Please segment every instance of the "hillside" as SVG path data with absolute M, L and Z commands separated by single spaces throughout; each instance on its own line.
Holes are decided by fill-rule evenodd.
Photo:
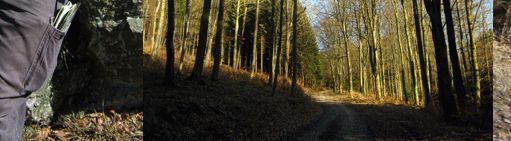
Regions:
M 146 117 L 144 121 L 145 139 L 150 140 L 275 140 L 288 133 L 297 129 L 301 126 L 309 123 L 323 112 L 321 107 L 312 100 L 307 94 L 313 93 L 300 86 L 297 95 L 289 95 L 290 83 L 280 85 L 275 96 L 270 96 L 270 86 L 265 86 L 265 82 L 268 78 L 267 74 L 257 73 L 254 79 L 249 79 L 249 72 L 221 67 L 220 80 L 214 83 L 205 77 L 199 82 L 184 80 L 189 75 L 193 64 L 189 62 L 185 63 L 184 74 L 178 74 L 175 88 L 160 87 L 164 76 L 162 59 L 152 58 L 148 55 L 144 55 L 144 113 Z M 205 76 L 209 76 L 211 72 L 210 67 L 205 67 Z

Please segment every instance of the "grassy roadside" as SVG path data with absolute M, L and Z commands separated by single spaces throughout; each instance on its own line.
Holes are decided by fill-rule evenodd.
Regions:
M 186 58 L 183 74 L 176 75 L 176 88 L 160 87 L 164 74 L 164 57 L 152 57 L 144 54 L 144 110 L 146 115 L 145 124 L 145 139 L 150 140 L 277 140 L 282 136 L 297 129 L 302 125 L 307 124 L 322 113 L 322 108 L 307 95 L 308 90 L 302 87 L 298 88 L 298 94 L 294 95 L 289 94 L 291 86 L 289 82 L 279 85 L 275 96 L 270 95 L 270 87 L 265 85 L 268 76 L 258 72 L 253 79 L 249 79 L 249 72 L 242 70 L 234 70 L 221 65 L 220 81 L 213 82 L 206 78 L 199 82 L 184 80 L 186 76 L 190 75 L 193 63 L 190 57 Z M 211 67 L 204 67 L 204 75 L 208 77 L 211 73 Z M 158 56 L 165 56 L 165 54 L 158 54 Z

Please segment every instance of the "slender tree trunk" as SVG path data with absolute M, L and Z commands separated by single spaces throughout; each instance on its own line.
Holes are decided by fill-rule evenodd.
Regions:
M 332 59 L 329 59 L 330 69 L 331 67 L 331 73 L 334 85 L 333 83 L 333 91 L 334 93 L 337 92 L 336 89 L 337 91 L 336 86 L 336 81 L 335 70 Z
M 460 1 L 457 1 L 456 4 L 456 8 L 458 20 L 459 27 L 458 31 L 459 29 L 460 47 L 463 61 L 463 65 L 464 71 L 462 71 L 462 76 L 463 76 L 467 77 L 464 74 L 466 73 L 468 69 L 465 57 L 464 45 L 463 47 L 464 41 L 465 43 L 463 36 L 464 38 L 463 29 L 464 25 L 463 24 L 460 11 L 459 6 Z M 461 100 L 459 96 L 458 99 L 459 100 Z M 464 81 L 468 84 L 468 82 Z
M 168 53 L 167 54 L 167 60 L 166 64 L 164 81 L 162 85 L 168 87 L 174 87 L 174 60 L 174 47 L 173 43 L 175 24 L 175 11 L 174 0 L 169 0 L 168 3 L 169 8 L 170 6 L 168 13 L 168 25 L 167 36 L 166 49 Z
M 253 48 L 253 53 L 251 69 L 250 75 L 250 79 L 253 79 L 255 71 L 256 71 L 257 55 L 257 42 L 258 26 L 259 10 L 259 0 L 256 0 L 256 14 L 255 29 L 254 33 Z
M 364 88 L 365 87 L 364 74 L 363 56 L 363 50 L 362 45 L 363 47 L 362 40 L 362 35 L 361 26 L 362 28 L 361 21 L 361 15 L 356 13 L 354 14 L 358 14 L 354 17 L 356 17 L 357 30 L 358 34 L 359 54 L 359 66 L 360 84 L 360 91 L 361 93 L 365 93 Z
M 429 86 L 427 82 L 427 71 L 425 59 L 424 59 L 422 38 L 419 18 L 418 11 L 417 0 L 412 0 L 413 4 L 414 15 L 416 31 L 417 40 L 417 44 L 419 52 L 419 57 L 421 69 L 422 79 L 422 85 L 424 90 L 425 102 L 424 104 L 427 105 L 430 103 L 430 99 Z
M 239 16 L 240 4 L 241 0 L 237 0 L 236 16 L 235 25 L 235 34 L 233 54 L 232 65 L 234 69 L 238 69 L 237 67 L 238 57 L 237 57 L 239 45 L 241 40 L 242 40 L 242 37 L 239 37 L 239 20 L 240 14 Z
M 246 23 L 247 12 L 248 8 L 246 2 L 246 0 L 244 0 L 244 14 L 242 28 L 241 39 L 239 40 L 243 40 L 244 36 L 245 29 Z M 242 58 L 241 54 L 243 50 L 243 48 L 240 43 L 238 46 L 240 46 L 238 52 L 238 61 L 237 65 L 238 64 L 237 68 L 239 69 L 241 67 L 242 63 Z M 245 40 L 246 41 L 242 43 L 244 43 L 247 41 Z
M 263 64 L 264 57 L 263 59 L 264 51 L 264 37 L 263 37 L 261 38 L 260 39 L 260 71 L 261 73 L 265 71 L 263 69 L 263 65 L 264 63 Z
M 382 100 L 381 99 L 382 92 L 381 92 L 380 69 L 378 63 L 379 65 L 379 54 L 377 45 L 376 28 L 377 19 L 378 17 L 376 16 L 378 12 L 377 13 L 376 1 L 371 1 L 370 0 L 368 4 L 368 0 L 364 0 L 364 16 L 365 26 L 369 39 L 368 38 L 369 52 L 368 51 L 369 58 L 368 56 L 371 67 L 371 71 L 373 76 L 372 80 L 371 85 L 373 85 L 373 88 L 376 88 L 378 101 Z
M 342 17 L 340 18 L 341 26 L 344 42 L 344 46 L 345 46 L 347 62 L 348 66 L 348 70 L 349 88 L 350 98 L 353 98 L 353 93 L 352 95 L 353 89 L 353 83 L 352 76 L 351 61 L 348 46 L 348 38 L 346 26 L 346 22 L 348 21 L 347 17 L 346 10 L 347 1 L 343 1 L 342 8 L 341 6 L 338 6 L 339 13 L 340 12 L 342 11 L 341 15 Z M 337 1 L 339 5 L 340 5 L 340 1 Z
M 221 57 L 220 55 L 222 43 L 222 29 L 223 25 L 224 9 L 224 0 L 220 0 L 219 7 L 217 27 L 216 38 L 215 42 L 216 42 L 215 46 L 214 57 L 214 64 L 211 78 L 213 81 L 219 79 L 219 68 L 221 61 Z
M 282 44 L 282 37 L 283 19 L 283 13 L 282 13 L 284 9 L 283 7 L 284 3 L 284 0 L 281 0 L 280 11 L 281 11 L 280 18 L 279 28 L 278 47 L 277 51 L 276 66 L 276 70 L 279 70 L 281 48 Z M 277 86 L 278 80 L 278 76 L 279 72 L 275 73 L 274 82 L 271 94 L 272 94 L 272 97 L 275 93 L 276 88 Z
M 214 7 L 211 9 L 211 13 L 212 13 L 209 18 L 210 22 L 211 22 L 210 29 L 208 32 L 209 33 L 208 42 L 204 67 L 208 67 L 210 65 L 211 57 L 212 48 L 213 44 L 213 40 L 215 36 L 215 31 L 217 27 L 216 26 L 217 21 L 216 17 L 218 17 L 218 15 L 215 15 L 216 11 Z
M 422 35 L 423 42 L 423 46 L 424 52 L 422 52 L 425 57 L 427 61 L 426 63 L 427 69 L 428 70 L 426 75 L 428 79 L 424 80 L 428 82 L 428 88 L 427 88 L 430 93 L 431 93 L 431 86 L 432 88 L 430 81 L 431 83 L 431 66 L 429 58 L 427 49 L 428 45 L 428 41 L 426 39 L 426 31 L 425 22 L 424 18 L 420 18 L 422 30 L 421 32 L 423 36 Z M 423 10 L 424 12 L 423 5 L 423 1 L 420 1 L 420 5 L 419 6 L 420 8 L 419 15 L 423 15 Z M 431 94 L 427 95 L 425 95 L 425 101 L 431 101 Z
M 270 86 L 273 84 L 273 78 L 275 71 L 274 63 L 274 59 L 275 41 L 275 21 L 274 17 L 275 13 L 275 0 L 271 0 L 272 6 L 271 14 L 270 31 L 271 36 L 270 55 L 270 62 L 269 66 L 270 70 L 269 75 L 269 79 L 267 85 Z
M 428 81 L 429 79 L 428 83 L 430 87 L 430 91 L 432 86 L 433 88 L 433 84 L 435 84 L 433 81 L 432 66 L 430 57 L 426 57 L 428 58 L 428 69 L 429 71 L 427 72 L 430 72 L 428 78 L 429 78 Z
M 158 24 L 158 26 L 154 26 L 153 31 L 153 33 L 157 33 L 154 37 L 153 35 L 152 44 L 152 56 L 156 56 L 157 54 L 159 43 L 159 37 L 162 33 L 159 32 L 162 31 L 163 27 L 163 21 L 162 23 L 164 15 L 163 13 L 164 7 L 163 0 L 158 0 L 158 4 L 155 13 L 155 24 Z M 159 12 L 159 10 L 161 6 L 163 10 L 160 10 L 163 12 Z M 160 16 L 160 18 L 156 18 L 159 16 Z
M 474 71 L 474 83 L 476 91 L 476 104 L 479 108 L 480 106 L 480 88 L 481 90 L 480 81 L 480 77 L 477 56 L 477 50 L 475 45 L 474 44 L 474 31 L 471 18 L 472 12 L 470 8 L 471 8 L 471 1 L 467 0 L 465 0 L 465 3 L 466 15 L 469 31 L 470 41 L 470 45 L 472 52 L 471 57 L 473 61 L 472 63 L 472 67 Z
M 402 0 L 401 3 L 402 3 L 404 22 L 406 36 L 405 40 L 406 39 L 408 51 L 408 55 L 410 59 L 409 62 L 411 71 L 413 88 L 415 97 L 415 101 L 417 105 L 419 104 L 419 100 L 417 82 L 416 73 L 414 69 L 415 69 L 415 62 L 416 62 L 412 53 L 413 47 L 412 49 L 411 41 L 408 28 L 408 17 L 406 7 L 405 1 Z
M 381 41 L 382 41 L 381 36 L 381 31 L 380 33 L 381 28 L 381 24 L 379 24 L 380 22 L 378 17 L 377 19 L 377 29 L 378 45 L 379 57 L 379 61 L 377 61 L 381 63 L 378 63 L 380 72 L 380 89 L 381 93 L 380 97 L 384 96 L 386 95 L 385 84 L 385 65 L 384 61 L 382 48 Z
M 376 67 L 373 72 L 376 74 L 375 77 L 376 86 L 378 97 L 378 101 L 381 101 L 382 96 L 381 85 L 381 76 L 379 64 L 380 64 L 380 54 L 378 50 L 377 51 L 378 48 L 376 42 L 376 26 L 378 19 L 377 15 L 378 15 L 376 3 L 375 1 L 371 1 L 371 18 L 372 16 L 371 23 L 372 29 L 371 31 L 373 48 L 374 48 L 373 52 L 374 52 L 375 63 L 374 67 Z
M 289 60 L 290 44 L 290 40 L 292 29 L 291 31 L 292 21 L 291 16 L 287 16 L 292 12 L 288 12 L 288 9 L 292 9 L 291 5 L 290 7 L 289 4 L 291 2 L 287 2 L 289 3 L 286 3 L 286 20 L 288 24 L 287 25 L 286 32 L 287 30 L 286 46 L 286 50 L 284 64 L 284 82 L 287 83 L 288 76 L 289 70 L 288 72 L 289 66 Z
M 186 0 L 186 14 L 184 20 L 184 30 L 182 43 L 181 50 L 181 55 L 180 60 L 178 73 L 182 73 L 183 64 L 184 58 L 186 51 L 186 42 L 188 26 L 190 17 L 190 10 L 189 6 L 190 0 Z
M 446 0 L 443 0 L 444 11 L 447 27 L 447 31 L 449 46 L 449 53 L 451 57 L 450 58 L 452 66 L 455 86 L 456 90 L 456 93 L 459 101 L 460 107 L 464 107 L 465 105 L 466 98 L 465 89 L 463 85 L 463 78 L 462 78 L 460 66 L 458 58 L 456 43 L 455 32 L 454 28 L 453 21 L 450 4 L 450 1 Z
M 393 4 L 395 17 L 396 19 L 396 28 L 398 44 L 400 51 L 400 63 L 402 71 L 404 71 L 405 67 L 405 62 L 404 51 L 402 45 L 400 30 L 399 18 L 397 8 L 396 0 L 393 0 L 392 2 Z M 406 81 L 402 82 L 403 93 L 406 97 L 407 94 L 406 87 Z M 407 75 L 401 75 L 405 81 Z
M 221 59 L 220 64 L 228 64 L 228 59 L 230 59 L 226 56 L 229 56 L 224 54 L 229 51 L 230 47 L 229 48 L 230 44 L 231 43 L 228 43 L 228 47 L 226 49 L 225 46 L 225 40 L 222 39 L 221 44 Z M 222 31 L 222 35 L 226 35 L 225 31 Z M 229 40 L 228 38 L 227 40 Z
M 149 6 L 148 2 L 150 1 L 143 1 L 143 10 L 144 24 L 146 21 L 150 21 L 149 18 L 150 20 L 149 13 L 151 13 L 147 11 L 149 11 Z M 144 42 L 148 41 L 147 37 L 149 37 L 149 33 L 150 33 L 148 29 L 151 29 L 151 24 L 146 24 L 148 25 L 144 26 L 143 31 L 143 40 Z
M 398 63 L 397 59 L 394 59 L 394 68 L 395 66 L 394 72 L 396 76 L 395 80 L 396 86 L 396 90 L 397 96 L 396 98 L 401 101 L 402 100 L 403 100 L 402 98 L 403 92 L 399 90 L 402 90 L 401 79 L 402 75 L 401 77 L 399 71 L 400 69 L 399 68 L 400 64 Z M 394 54 L 394 58 L 397 58 L 398 51 L 399 50 L 395 49 Z
M 487 35 L 489 36 L 484 36 L 483 41 L 483 47 L 486 65 L 487 75 L 489 77 L 493 76 L 490 74 L 493 72 L 490 68 L 489 62 L 490 58 L 488 55 L 489 55 L 491 51 L 488 51 L 488 54 L 486 49 L 493 49 L 491 48 L 487 48 L 489 47 L 487 46 L 491 46 L 493 45 L 489 45 L 487 44 L 492 43 L 492 40 L 490 40 L 490 36 L 492 35 Z M 487 31 L 489 30 L 486 30 L 487 26 L 487 24 L 486 23 L 482 23 L 483 31 Z M 483 14 L 483 19 L 487 19 L 486 18 L 487 14 Z M 486 20 L 482 20 L 484 21 Z
M 297 77 L 297 40 L 297 33 L 298 35 L 297 28 L 297 2 L 298 4 L 297 0 L 292 0 L 294 1 L 293 18 L 293 53 L 293 74 L 291 95 L 292 95 L 296 94 L 297 82 L 296 83 Z
M 406 82 L 404 75 L 405 77 L 404 69 L 401 69 L 401 77 L 402 75 L 401 80 L 403 88 L 403 94 L 404 94 L 403 96 L 406 104 L 407 102 L 408 104 L 408 97 L 406 87 L 405 80 Z
M 204 59 L 205 51 L 207 44 L 207 37 L 209 21 L 208 18 L 210 14 L 211 4 L 211 0 L 204 0 L 204 6 L 201 18 L 201 23 L 200 27 L 199 40 L 196 57 L 194 67 L 192 73 L 188 78 L 189 79 L 200 79 L 202 74 Z

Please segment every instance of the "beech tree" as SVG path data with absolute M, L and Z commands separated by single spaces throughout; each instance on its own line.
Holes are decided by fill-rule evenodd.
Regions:
M 451 76 L 449 72 L 448 62 L 447 57 L 447 49 L 444 35 L 442 26 L 441 15 L 441 5 L 439 0 L 425 0 L 424 2 L 427 12 L 430 16 L 432 36 L 435 48 L 435 57 L 437 66 L 438 80 L 439 93 L 441 100 L 443 106 L 442 106 L 444 113 L 444 117 L 447 122 L 455 121 L 455 117 L 454 117 L 457 112 L 457 110 L 452 91 L 451 80 Z
M 253 79 L 255 71 L 256 71 L 257 66 L 256 61 L 257 63 L 257 36 L 258 30 L 259 10 L 259 0 L 256 0 L 256 10 L 255 27 L 253 45 L 253 55 L 250 75 L 250 79 Z
M 424 91 L 425 99 L 425 103 L 423 104 L 428 105 L 430 102 L 430 98 L 429 85 L 427 81 L 427 70 L 425 58 L 423 52 L 423 43 L 421 32 L 421 27 L 419 19 L 419 15 L 418 11 L 417 0 L 412 0 L 413 3 L 414 17 L 415 24 L 416 30 L 417 43 L 419 54 L 418 52 L 419 56 L 422 76 L 422 84 Z
M 214 64 L 211 79 L 214 80 L 218 80 L 219 78 L 219 68 L 221 61 L 221 57 L 220 55 L 222 43 L 222 35 L 224 11 L 224 0 L 220 0 L 218 16 L 217 30 L 216 34 L 216 38 L 215 42 L 216 42 L 215 46 L 214 57 Z
M 190 9 L 189 5 L 191 0 L 186 0 L 186 13 L 184 21 L 184 29 L 182 42 L 181 49 L 181 55 L 180 60 L 178 73 L 182 73 L 184 57 L 186 52 L 186 42 L 188 27 L 190 16 Z
M 207 39 L 208 25 L 209 23 L 208 18 L 210 14 L 211 2 L 211 0 L 204 0 L 204 6 L 201 18 L 201 23 L 200 27 L 199 40 L 197 52 L 194 67 L 192 73 L 188 78 L 189 79 L 200 79 L 202 74 L 203 68 L 205 51 L 207 43 Z
M 282 42 L 282 33 L 283 17 L 283 13 L 282 13 L 284 9 L 283 7 L 284 3 L 284 0 L 281 0 L 280 10 L 281 12 L 280 16 L 279 29 L 278 45 L 277 54 L 276 67 L 277 73 L 275 73 L 275 75 L 273 87 L 271 93 L 272 97 L 275 93 L 276 87 L 277 87 L 278 79 L 278 73 L 280 61 L 280 57 Z
M 270 62 L 269 66 L 270 70 L 269 75 L 269 79 L 267 85 L 271 86 L 275 72 L 274 56 L 275 38 L 275 27 L 274 23 L 275 19 L 274 20 L 275 10 L 275 0 L 271 0 L 272 6 L 271 14 L 270 18 L 272 22 L 270 22 L 270 31 L 271 37 L 270 54 Z
M 474 83 L 476 95 L 476 102 L 477 106 L 480 106 L 480 93 L 481 89 L 480 82 L 481 78 L 480 77 L 478 63 L 477 56 L 476 47 L 474 44 L 474 29 L 473 24 L 471 18 L 471 14 L 472 12 L 470 6 L 472 1 L 466 0 L 465 1 L 466 19 L 467 20 L 469 37 L 470 41 L 469 45 L 471 50 L 472 66 L 474 73 Z
M 450 2 L 449 0 L 443 0 L 444 13 L 446 21 L 447 32 L 449 47 L 449 52 L 451 63 L 454 79 L 454 84 L 456 92 L 456 95 L 460 101 L 459 102 L 460 106 L 464 106 L 465 100 L 466 99 L 465 90 L 463 83 L 460 66 L 458 58 L 460 58 L 458 56 L 456 44 L 455 32 L 454 28 L 454 24 L 451 11 Z
M 293 95 L 296 93 L 297 81 L 297 44 L 297 8 L 297 0 L 292 0 L 294 1 L 293 16 L 293 53 L 293 74 L 291 95 Z
M 165 74 L 164 81 L 162 85 L 168 87 L 172 87 L 175 85 L 174 82 L 174 55 L 174 47 L 173 43 L 175 24 L 175 11 L 174 0 L 169 0 L 168 3 L 169 8 L 168 15 L 169 15 L 168 20 L 168 29 L 166 34 L 167 34 L 166 48 L 167 52 L 167 60 L 165 70 Z

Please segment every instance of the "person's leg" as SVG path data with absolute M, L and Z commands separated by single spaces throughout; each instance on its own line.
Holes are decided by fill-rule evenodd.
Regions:
M 58 8 L 56 0 L 37 1 L 29 0 L 0 0 L 0 98 L 25 96 L 29 93 L 35 91 L 41 87 L 47 77 L 52 74 L 55 68 L 58 54 L 64 33 L 60 32 L 51 25 L 53 16 Z
M 26 96 L 40 88 L 44 82 L 53 72 L 57 64 L 57 58 L 64 33 L 56 29 L 51 25 L 52 19 L 61 3 L 57 4 L 56 0 L 35 1 L 33 0 L 0 0 L 0 141 L 17 141 L 21 140 L 26 114 Z
M 18 98 L 12 98 L 0 99 L 0 141 L 18 141 L 22 139 L 22 136 L 26 113 L 26 98 L 22 97 Z

